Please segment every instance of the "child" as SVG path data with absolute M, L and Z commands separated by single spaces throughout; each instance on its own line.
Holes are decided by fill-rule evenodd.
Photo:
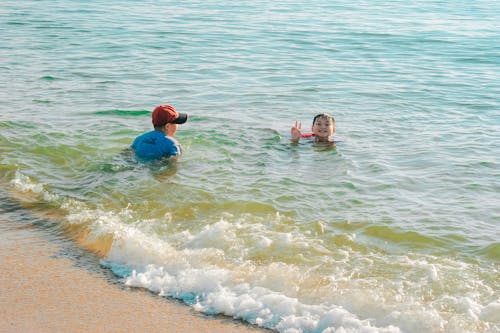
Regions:
M 179 113 L 170 105 L 163 104 L 156 107 L 152 114 L 152 122 L 155 130 L 143 134 L 137 137 L 131 146 L 137 157 L 141 160 L 145 161 L 166 158 L 176 161 L 180 156 L 182 152 L 180 144 L 173 138 L 179 125 L 185 123 L 188 119 L 188 113 Z
M 301 138 L 314 137 L 313 142 L 323 145 L 330 145 L 334 144 L 333 135 L 336 130 L 335 125 L 335 121 L 333 117 L 327 113 L 322 113 L 317 115 L 313 118 L 312 133 L 301 133 L 301 121 L 296 121 L 294 126 L 291 129 L 291 141 L 294 143 L 298 143 Z

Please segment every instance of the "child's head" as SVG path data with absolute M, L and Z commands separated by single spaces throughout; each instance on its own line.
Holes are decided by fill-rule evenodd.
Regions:
M 163 104 L 156 107 L 152 114 L 152 122 L 155 129 L 165 132 L 169 136 L 174 136 L 178 128 L 178 124 L 182 124 L 186 122 L 189 118 L 187 113 L 181 113 L 177 112 L 173 106 L 167 104 Z
M 333 133 L 335 133 L 335 121 L 333 117 L 327 113 L 322 113 L 317 115 L 313 118 L 312 131 L 315 136 L 320 140 L 328 140 Z
M 163 104 L 156 107 L 152 114 L 152 122 L 154 127 L 160 127 L 164 126 L 169 123 L 174 124 L 181 124 L 185 123 L 188 119 L 188 113 L 181 113 L 177 112 L 173 106 L 167 104 Z

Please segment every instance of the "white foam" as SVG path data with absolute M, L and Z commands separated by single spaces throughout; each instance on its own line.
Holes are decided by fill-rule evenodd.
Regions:
M 479 313 L 479 318 L 482 320 L 490 322 L 496 324 L 500 326 L 500 300 L 498 301 L 492 302 L 487 305 L 483 308 L 481 310 Z
M 265 288 L 245 284 L 229 287 L 227 283 L 231 277 L 231 272 L 215 268 L 203 269 L 187 269 L 172 275 L 157 266 L 149 265 L 144 272 L 135 272 L 126 279 L 126 285 L 140 287 L 163 293 L 167 290 L 169 295 L 190 301 L 195 300 L 194 308 L 199 311 L 210 313 L 221 313 L 236 318 L 240 318 L 267 328 L 273 328 L 281 332 L 302 332 L 306 331 L 323 332 L 342 329 L 346 332 L 401 332 L 398 328 L 390 326 L 386 327 L 373 327 L 369 321 L 360 320 L 354 315 L 339 307 L 301 304 L 296 298 L 292 298 Z M 193 292 L 197 297 L 191 298 Z
M 116 241 L 107 259 L 113 262 L 123 262 L 133 267 L 132 274 L 125 279 L 125 283 L 129 286 L 145 288 L 163 295 L 179 298 L 192 305 L 196 310 L 208 313 L 218 313 L 245 320 L 263 327 L 276 329 L 281 332 L 289 332 L 296 331 L 333 332 L 332 328 L 352 332 L 399 332 L 398 328 L 389 325 L 385 327 L 376 327 L 369 321 L 360 319 L 355 315 L 340 307 L 333 305 L 306 305 L 294 297 L 285 296 L 284 292 L 294 288 L 287 284 L 287 277 L 298 275 L 297 267 L 281 263 L 271 263 L 244 277 L 247 282 L 241 283 L 240 272 L 236 267 L 227 266 L 227 262 L 214 260 L 222 255 L 214 248 L 199 248 L 201 244 L 213 246 L 204 242 L 204 237 L 215 237 L 221 241 L 227 241 L 224 231 L 232 227 L 226 222 L 218 222 L 205 228 L 196 235 L 190 237 L 190 243 L 194 248 L 177 250 L 168 245 L 166 241 L 136 232 L 115 232 Z
M 129 266 L 131 274 L 125 277 L 125 283 L 130 286 L 146 288 L 161 295 L 179 298 L 192 305 L 198 311 L 223 314 L 282 332 L 436 332 L 467 332 L 467 328 L 455 330 L 467 323 L 471 328 L 483 321 L 498 322 L 498 304 L 494 302 L 484 308 L 479 301 L 480 296 L 472 293 L 453 296 L 426 296 L 426 289 L 446 294 L 455 287 L 442 282 L 462 275 L 464 267 L 453 261 L 431 262 L 432 258 L 387 257 L 374 254 L 362 254 L 340 249 L 338 255 L 338 265 L 332 264 L 335 273 L 326 280 L 328 289 L 318 289 L 316 294 L 330 297 L 315 305 L 307 305 L 302 299 L 292 295 L 301 289 L 301 281 L 308 277 L 297 265 L 277 261 L 256 265 L 249 261 L 233 261 L 225 255 L 227 249 L 238 246 L 247 247 L 239 234 L 243 229 L 260 230 L 261 234 L 252 238 L 256 247 L 261 247 L 261 240 L 266 237 L 265 245 L 286 251 L 285 243 L 290 243 L 289 248 L 295 246 L 293 239 L 307 240 L 290 233 L 268 233 L 264 236 L 262 227 L 257 225 L 247 226 L 222 220 L 205 226 L 197 233 L 192 234 L 185 230 L 167 236 L 176 241 L 180 247 L 174 247 L 156 234 L 146 233 L 137 228 L 141 223 L 125 225 L 122 220 L 128 215 L 124 212 L 113 213 L 87 210 L 74 215 L 75 219 L 94 219 L 93 227 L 104 232 L 112 232 L 115 240 L 107 260 Z M 386 281 L 380 277 L 376 279 L 364 275 L 380 265 L 385 266 L 394 265 L 397 272 L 405 272 L 399 279 L 391 277 Z M 444 307 L 453 310 L 452 316 L 448 319 L 439 311 Z M 434 297 L 434 301 L 430 303 L 423 302 L 422 297 Z M 468 285 L 460 283 L 458 293 Z
M 199 233 L 191 237 L 185 245 L 190 248 L 218 248 L 224 244 L 231 243 L 237 240 L 234 230 L 233 226 L 224 220 L 220 220 L 220 221 L 211 225 L 206 225 L 203 230 Z
M 37 183 L 31 180 L 31 178 L 23 174 L 17 169 L 14 179 L 11 180 L 11 184 L 18 190 L 22 192 L 30 192 L 41 196 L 43 200 L 49 202 L 53 202 L 59 200 L 59 196 L 50 192 L 46 190 L 44 184 Z
M 487 283 L 481 284 L 482 276 L 465 263 L 451 259 L 420 255 L 401 256 L 355 251 L 347 245 L 332 249 L 311 233 L 307 235 L 297 229 L 278 223 L 282 217 L 276 215 L 276 221 L 259 221 L 254 217 L 233 217 L 229 215 L 213 223 L 208 223 L 198 230 L 174 228 L 175 232 L 158 234 L 154 226 L 172 224 L 173 215 L 168 212 L 158 220 L 138 220 L 133 208 L 128 206 L 116 211 L 99 208 L 91 209 L 76 199 L 59 197 L 19 172 L 11 183 L 20 191 L 34 193 L 46 200 L 52 200 L 68 211 L 66 222 L 70 224 L 83 224 L 91 231 L 87 237 L 113 236 L 113 243 L 105 261 L 125 268 L 119 272 L 129 286 L 146 288 L 160 295 L 179 298 L 192 305 L 196 310 L 208 313 L 220 313 L 282 332 L 313 332 L 317 333 L 352 332 L 471 332 L 479 327 L 483 332 L 494 331 L 500 324 L 500 302 L 491 299 L 497 294 Z M 320 255 L 325 264 L 317 259 L 313 267 L 307 260 L 308 255 Z

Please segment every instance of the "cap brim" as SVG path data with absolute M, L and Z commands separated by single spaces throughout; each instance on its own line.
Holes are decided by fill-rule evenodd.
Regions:
M 173 123 L 178 124 L 185 124 L 183 123 L 187 122 L 188 118 L 189 117 L 187 113 L 178 113 L 179 116 L 178 117 Z

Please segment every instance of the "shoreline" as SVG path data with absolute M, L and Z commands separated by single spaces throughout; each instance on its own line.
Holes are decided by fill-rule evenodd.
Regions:
M 0 332 L 121 332 L 128 331 L 193 333 L 203 331 L 223 333 L 254 333 L 267 331 L 261 328 L 223 316 L 208 316 L 197 312 L 181 302 L 155 295 L 145 290 L 125 287 L 108 271 L 95 264 L 99 259 L 65 240 L 53 240 L 36 226 L 0 220 L 0 271 L 4 274 L 0 274 Z

